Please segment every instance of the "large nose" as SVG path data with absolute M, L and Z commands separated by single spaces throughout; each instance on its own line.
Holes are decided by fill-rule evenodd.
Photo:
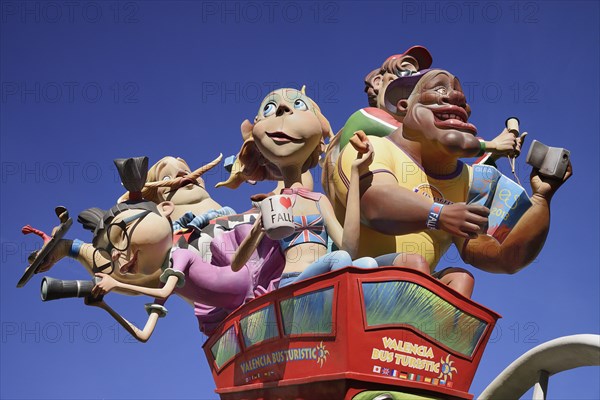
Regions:
M 276 116 L 281 116 L 285 114 L 291 114 L 292 112 L 290 108 L 287 104 L 283 103 L 281 103 L 278 107 L 276 111 Z
M 459 90 L 454 89 L 450 89 L 450 90 L 446 96 L 443 96 L 443 101 L 460 107 L 465 108 L 467 107 L 467 103 L 466 98 L 463 92 Z

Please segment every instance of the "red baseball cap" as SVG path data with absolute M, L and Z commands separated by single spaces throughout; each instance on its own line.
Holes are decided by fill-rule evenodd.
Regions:
M 432 63 L 432 57 L 429 51 L 423 46 L 418 45 L 411 47 L 402 54 L 396 54 L 389 57 L 385 60 L 387 61 L 402 57 L 408 55 L 416 59 L 419 65 L 419 69 L 426 69 L 430 67 Z

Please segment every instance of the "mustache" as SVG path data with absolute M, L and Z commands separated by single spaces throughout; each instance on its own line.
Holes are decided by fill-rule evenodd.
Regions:
M 180 187 L 186 182 L 186 184 L 192 183 L 196 183 L 197 179 L 201 177 L 205 173 L 213 168 L 219 164 L 222 159 L 222 153 L 220 153 L 218 157 L 214 160 L 207 164 L 184 176 L 178 177 L 174 179 L 161 181 L 147 182 L 145 183 L 144 188 L 147 189 L 151 188 L 168 187 L 172 188 L 171 192 L 172 191 L 176 190 Z

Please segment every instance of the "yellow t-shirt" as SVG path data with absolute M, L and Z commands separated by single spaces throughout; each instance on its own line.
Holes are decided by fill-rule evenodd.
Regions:
M 368 169 L 373 173 L 388 173 L 394 176 L 400 186 L 421 194 L 429 199 L 432 203 L 449 204 L 466 201 L 468 194 L 470 180 L 471 168 L 460 161 L 455 172 L 449 175 L 440 177 L 428 176 L 419 165 L 400 148 L 388 138 L 370 137 L 374 152 L 374 160 Z M 392 253 L 402 253 L 419 254 L 425 258 L 433 271 L 440 258 L 448 249 L 452 241 L 452 236 L 444 231 L 426 229 L 417 233 L 395 236 L 382 234 L 361 224 L 359 252 L 359 256 L 377 256 Z M 337 217 L 343 220 L 348 189 L 352 161 L 356 159 L 357 154 L 355 149 L 351 146 L 346 146 L 340 156 L 334 170 L 336 198 L 333 202 Z

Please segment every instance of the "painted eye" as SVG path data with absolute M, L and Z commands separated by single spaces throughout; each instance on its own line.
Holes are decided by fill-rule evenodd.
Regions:
M 263 110 L 263 116 L 266 117 L 274 113 L 276 109 L 276 105 L 274 102 L 270 102 L 266 104 Z
M 163 181 L 167 181 L 172 179 L 171 177 L 167 175 L 168 176 L 164 176 L 162 179 Z
M 304 111 L 308 110 L 308 108 L 306 104 L 303 100 L 297 99 L 299 100 L 295 100 L 294 104 L 294 108 L 300 110 Z
M 435 89 L 436 92 L 442 95 L 448 94 L 447 93 L 448 91 L 446 87 L 439 87 Z

